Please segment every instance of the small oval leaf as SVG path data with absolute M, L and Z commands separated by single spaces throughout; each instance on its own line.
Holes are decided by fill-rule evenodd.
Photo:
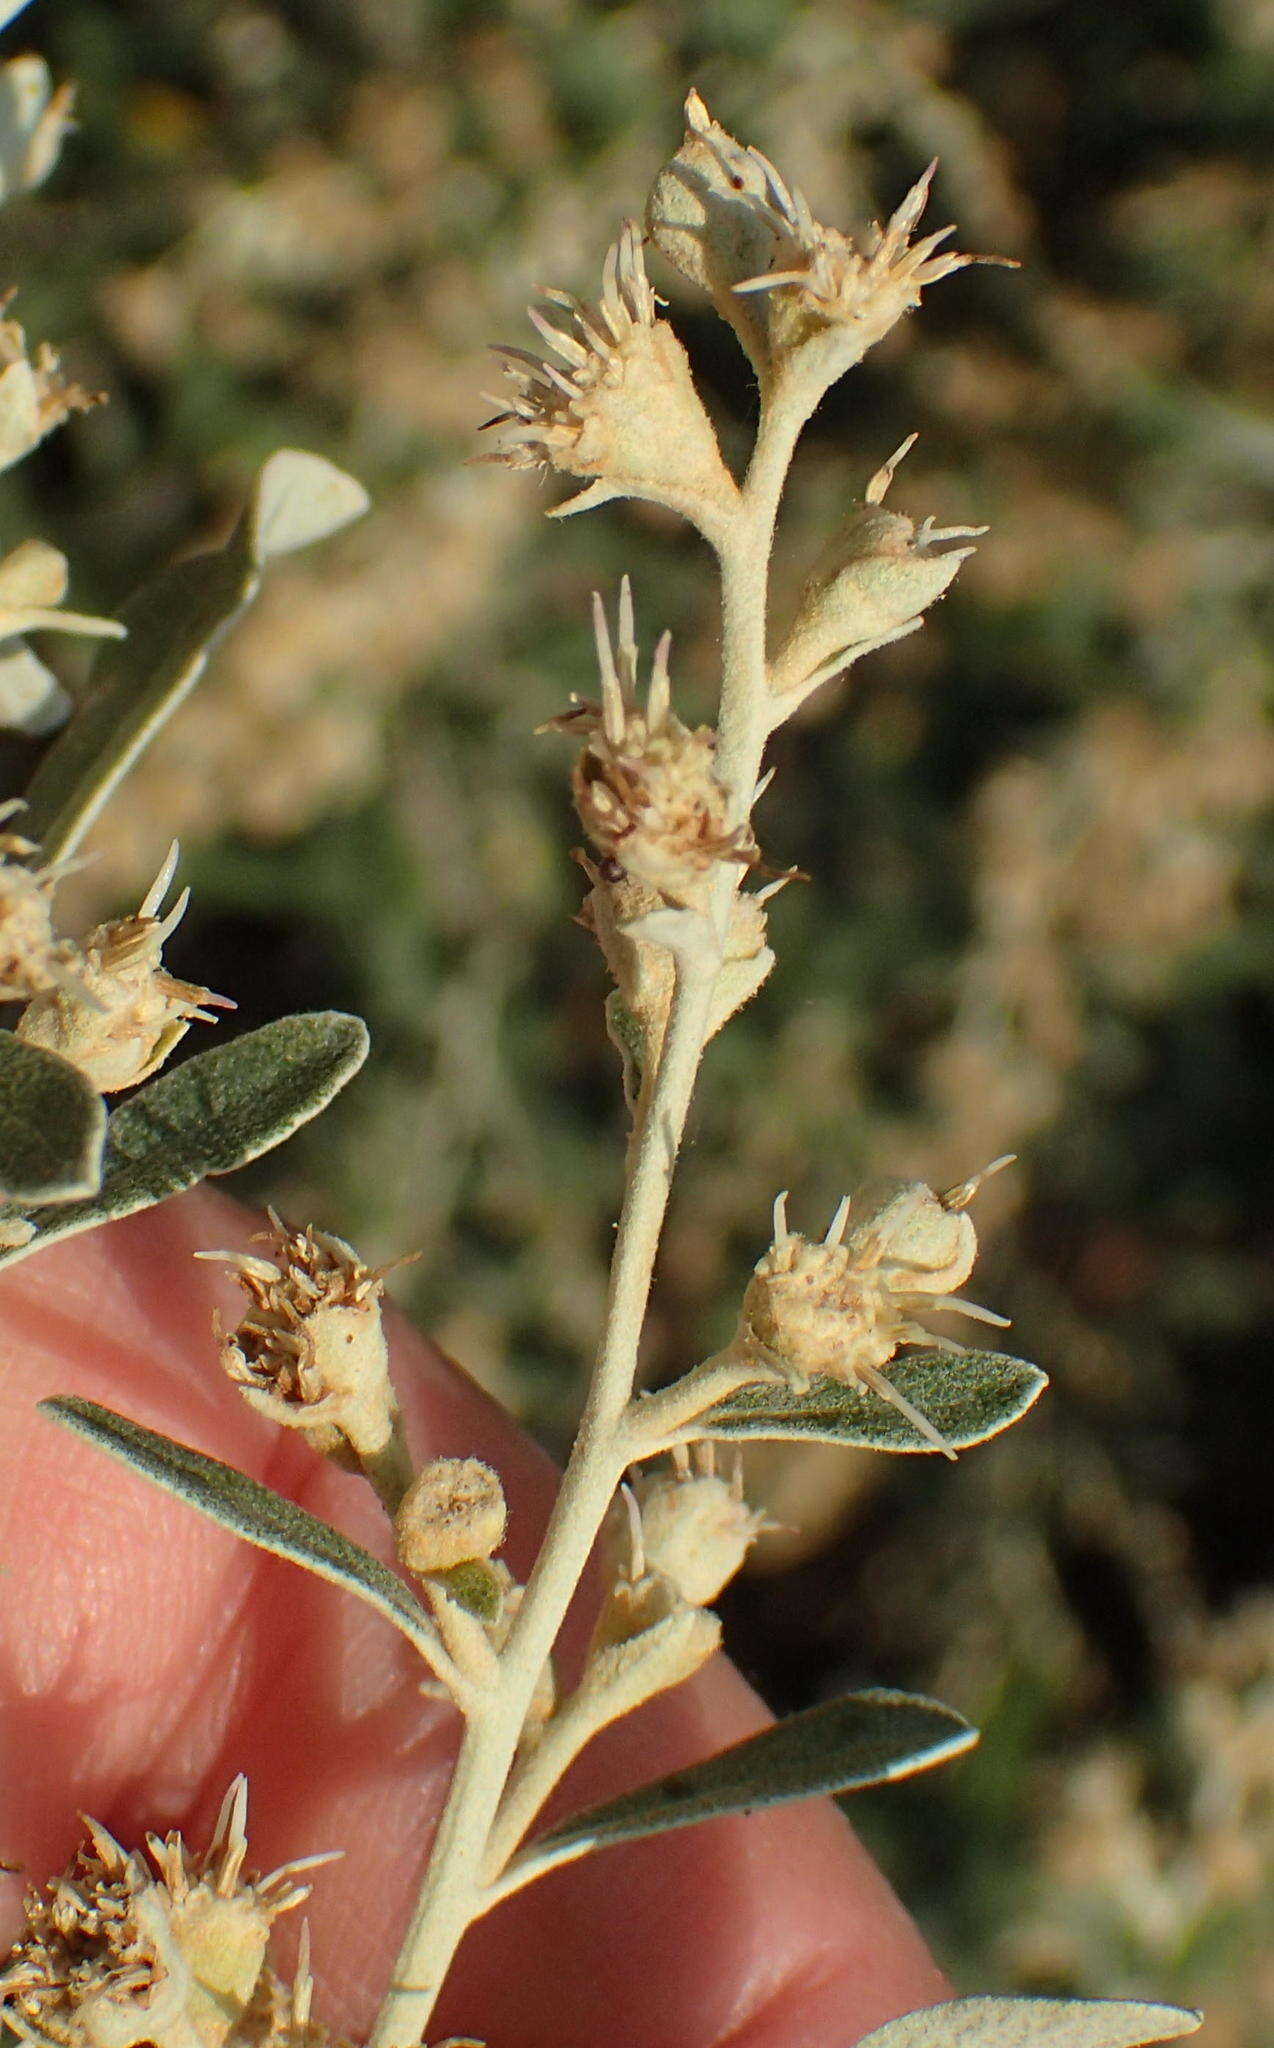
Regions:
M 1045 1998 L 964 1997 L 916 2011 L 875 2030 L 859 2043 L 859 2048 L 1141 2048 L 1195 2032 L 1203 2016 L 1192 2010 L 1134 2000 L 1076 2000 Z
M 726 1439 L 801 1439 L 833 1442 L 899 1453 L 934 1452 L 933 1448 L 904 1416 L 869 1389 L 819 1376 L 804 1395 L 772 1383 L 747 1386 L 697 1417 L 690 1434 Z M 932 1351 L 905 1354 L 891 1361 L 885 1372 L 895 1389 L 930 1421 L 952 1449 L 966 1448 L 994 1436 L 1024 1415 L 1048 1384 L 1047 1376 L 1032 1364 L 997 1353 Z
M 108 1118 L 100 1187 L 86 1199 L 32 1211 L 35 1234 L 28 1243 L 0 1253 L 0 1265 L 14 1262 L 52 1241 L 154 1205 L 210 1176 L 230 1172 L 279 1144 L 322 1109 L 361 1067 L 369 1044 L 362 1020 L 339 1012 L 317 1012 L 281 1019 L 197 1055 L 143 1087 Z
M 377 1558 L 306 1510 L 234 1468 L 81 1397 L 61 1396 L 39 1402 L 41 1410 L 208 1518 L 257 1547 L 291 1561 L 363 1599 L 404 1633 L 433 1666 L 437 1662 L 437 1632 L 403 1582 Z
M 710 1758 L 580 1814 L 532 1841 L 509 1867 L 502 1892 L 598 1848 L 778 1803 L 877 1786 L 900 1779 L 960 1755 L 977 1741 L 976 1731 L 954 1710 L 929 1699 L 885 1689 L 869 1689 L 809 1708 Z
M 25 830 L 41 845 L 47 862 L 65 858 L 75 850 L 114 789 L 197 682 L 217 641 L 257 592 L 261 566 L 270 557 L 331 533 L 364 510 L 368 501 L 360 485 L 320 457 L 283 449 L 270 458 L 258 473 L 247 507 L 225 545 L 173 565 L 141 587 L 124 605 L 119 616 L 128 636 L 99 655 L 82 705 L 46 752 L 28 788 Z
M 11 1031 L 0 1032 L 0 1199 L 22 1203 L 55 1203 L 89 1195 L 98 1187 L 107 1121 L 104 1100 L 76 1067 L 60 1056 L 20 1040 Z

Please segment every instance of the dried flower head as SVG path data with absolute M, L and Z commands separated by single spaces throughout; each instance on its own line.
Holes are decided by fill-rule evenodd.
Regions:
M 492 1468 L 476 1458 L 445 1458 L 431 1461 L 415 1476 L 395 1515 L 395 1541 L 400 1560 L 407 1569 L 418 1574 L 442 1573 L 471 1560 L 491 1558 L 503 1542 L 507 1518 L 505 1499 L 499 1476 Z
M 1010 1162 L 1007 1156 L 942 1195 L 920 1183 L 884 1180 L 842 1200 L 821 1243 L 788 1231 L 785 1194 L 774 1202 L 774 1241 L 758 1263 L 744 1296 L 738 1342 L 741 1350 L 778 1369 L 800 1390 L 816 1375 L 867 1386 L 903 1413 L 934 1447 L 955 1455 L 932 1425 L 890 1385 L 879 1370 L 906 1344 L 961 1351 L 953 1339 L 933 1335 L 913 1319 L 916 1314 L 946 1309 L 1003 1328 L 1008 1320 L 951 1292 L 968 1278 L 977 1254 L 976 1234 L 967 1208 L 984 1179 Z
M 671 635 L 665 634 L 656 647 L 644 710 L 635 707 L 638 661 L 630 583 L 626 576 L 621 583 L 616 663 L 600 597 L 594 593 L 594 621 L 602 694 L 602 704 L 580 703 L 542 729 L 584 734 L 586 744 L 573 769 L 572 786 L 577 812 L 592 843 L 604 859 L 657 892 L 662 901 L 683 905 L 701 901 L 712 873 L 723 860 L 748 866 L 757 856 L 749 826 L 730 826 L 727 794 L 714 775 L 715 733 L 705 726 L 690 731 L 671 710 L 667 659 Z
M 968 264 L 1001 260 L 940 251 L 952 227 L 929 234 L 913 245 L 910 239 L 924 209 L 935 166 L 930 164 L 883 229 L 874 223 L 860 242 L 816 221 L 806 201 L 759 150 L 739 143 L 711 118 L 700 96 L 692 90 L 686 102 L 687 131 L 682 146 L 660 174 L 651 196 L 648 218 L 651 237 L 674 264 L 711 294 L 719 312 L 733 325 L 764 384 L 797 370 L 812 402 L 889 331 L 904 313 L 918 305 L 924 288 Z
M 742 1566 L 756 1537 L 772 1526 L 763 1511 L 751 1509 L 744 1498 L 741 1454 L 736 1449 L 728 1479 L 717 1472 L 715 1445 L 702 1441 L 689 1448 L 677 1445 L 672 1452 L 673 1472 L 643 1473 L 632 1483 L 639 1516 L 639 1539 L 645 1566 L 672 1582 L 686 1601 L 697 1608 L 711 1604 Z
M 177 865 L 178 849 L 175 842 L 136 914 L 93 928 L 77 950 L 73 978 L 34 997 L 16 1024 L 17 1036 L 70 1060 L 102 1093 L 116 1092 L 145 1080 L 160 1067 L 194 1021 L 216 1023 L 215 1010 L 236 1008 L 232 1000 L 169 975 L 162 967 L 162 948 L 183 917 L 190 896 L 187 888 L 165 916 L 160 910 Z
M 198 1258 L 228 1262 L 253 1306 L 236 1330 L 227 1336 L 217 1324 L 222 1365 L 254 1410 L 271 1421 L 301 1429 L 318 1452 L 344 1462 L 376 1458 L 389 1444 L 399 1412 L 391 1381 L 380 1306 L 385 1276 L 399 1262 L 369 1270 L 347 1243 L 312 1226 L 293 1232 L 269 1209 L 270 1230 L 260 1236 L 271 1247 L 272 1259 L 224 1251 L 200 1252 Z
M 324 1854 L 289 1863 L 263 1878 L 245 1873 L 247 1785 L 240 1777 L 229 1788 L 208 1850 L 193 1856 L 178 1833 L 147 1837 L 147 1855 L 126 1853 L 105 1829 L 87 1819 L 88 1838 L 65 1875 L 27 1897 L 27 1929 L 0 1975 L 0 2011 L 21 2038 L 71 2048 L 133 2048 L 152 2042 L 156 2048 L 223 2048 L 252 2004 L 261 1977 L 272 1922 L 308 1897 L 310 1886 L 296 1881 L 304 1872 L 332 1859 Z
M 917 528 L 910 518 L 884 509 L 882 503 L 897 467 L 918 438 L 910 435 L 868 482 L 862 507 L 855 513 L 806 584 L 794 626 L 770 668 L 770 685 L 776 695 L 812 689 L 859 654 L 917 628 L 926 609 L 946 592 L 962 562 L 976 551 L 970 546 L 952 546 L 985 534 L 986 527 L 936 527 L 929 517 Z
M 550 468 L 595 481 L 556 510 L 558 514 L 586 509 L 623 495 L 649 499 L 685 514 L 711 538 L 718 535 L 738 496 L 737 489 L 722 460 L 713 428 L 696 390 L 686 353 L 666 322 L 658 319 L 656 298 L 645 273 L 640 225 L 629 221 L 606 258 L 600 304 L 590 308 L 566 292 L 546 288 L 544 298 L 567 319 L 553 322 L 533 307 L 529 316 L 557 363 L 523 349 L 499 347 L 496 351 L 514 387 L 512 402 L 487 424 L 499 431 L 498 447 L 487 457 L 517 468 Z
M 61 376 L 58 355 L 48 344 L 41 344 L 32 358 L 28 356 L 23 328 L 12 320 L 0 319 L 0 472 L 20 460 L 72 414 L 87 411 L 103 401 L 101 394 L 91 394 Z

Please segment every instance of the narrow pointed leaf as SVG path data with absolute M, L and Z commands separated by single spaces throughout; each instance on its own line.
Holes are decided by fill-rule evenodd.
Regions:
M 107 1113 L 103 1099 L 77 1068 L 60 1056 L 0 1031 L 0 1201 L 53 1203 L 90 1195 L 99 1183 Z
M 923 1697 L 874 1688 L 809 1708 L 710 1758 L 576 1816 L 533 1841 L 523 1853 L 535 1876 L 601 1847 L 779 1803 L 881 1785 L 934 1766 L 961 1754 L 976 1742 L 976 1731 L 952 1709 Z
M 197 682 L 218 639 L 255 595 L 265 560 L 333 532 L 363 511 L 368 501 L 360 485 L 320 457 L 283 449 L 262 465 L 244 513 L 224 546 L 171 566 L 142 587 L 120 610 L 127 637 L 106 647 L 95 662 L 84 702 L 46 753 L 27 790 L 24 831 L 41 844 L 46 860 L 62 859 L 75 850 L 114 789 Z
M 1134 2000 L 1073 2000 L 1046 1998 L 967 1997 L 919 2010 L 886 2024 L 863 2039 L 858 2048 L 1141 2048 L 1195 2032 L 1203 2016 L 1192 2010 Z
M 234 1468 L 85 1399 L 65 1395 L 40 1402 L 41 1410 L 208 1518 L 257 1547 L 295 1563 L 364 1600 L 404 1633 L 432 1664 L 437 1658 L 437 1632 L 406 1586 L 389 1568 L 348 1538 L 302 1508 Z
M 912 1423 L 873 1391 L 820 1376 L 803 1395 L 772 1383 L 747 1387 L 707 1411 L 694 1425 L 695 1433 L 722 1439 L 800 1439 L 826 1441 L 903 1453 L 934 1452 Z M 989 1439 L 1023 1416 L 1048 1384 L 1047 1376 L 1031 1363 L 994 1353 L 933 1351 L 908 1354 L 895 1359 L 883 1370 L 892 1385 L 958 1450 Z
M 339 1012 L 317 1012 L 281 1019 L 195 1056 L 142 1088 L 109 1117 L 100 1186 L 86 1199 L 30 1211 L 37 1233 L 28 1243 L 0 1253 L 2 1267 L 53 1241 L 156 1204 L 210 1176 L 229 1172 L 273 1148 L 321 1110 L 362 1065 L 369 1041 L 362 1020 Z

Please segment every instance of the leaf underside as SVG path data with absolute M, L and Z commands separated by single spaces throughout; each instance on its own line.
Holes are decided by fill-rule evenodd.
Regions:
M 880 1785 L 932 1767 L 964 1752 L 976 1742 L 976 1731 L 954 1710 L 929 1699 L 885 1689 L 869 1689 L 809 1708 L 712 1757 L 571 1818 L 529 1844 L 524 1856 L 548 1868 L 594 1849 L 788 1801 Z
M 858 2048 L 1140 2048 L 1195 2032 L 1203 2016 L 1192 2010 L 1135 2000 L 1075 2000 L 1044 1998 L 968 1997 L 922 2009 L 890 2022 L 861 2040 Z
M 819 1440 L 900 1453 L 932 1453 L 934 1449 L 905 1417 L 872 1390 L 818 1376 L 804 1395 L 777 1384 L 750 1385 L 696 1417 L 693 1434 L 728 1439 L 761 1438 Z M 905 1354 L 891 1361 L 884 1374 L 901 1395 L 920 1411 L 954 1449 L 968 1448 L 997 1434 L 1025 1414 L 1049 1382 L 1046 1375 L 1032 1364 L 997 1353 L 974 1351 L 955 1353 L 936 1351 Z
M 91 1194 L 98 1186 L 106 1124 L 105 1101 L 75 1066 L 52 1052 L 0 1031 L 0 1199 L 25 1203 L 62 1201 Z
M 279 1144 L 322 1109 L 363 1064 L 369 1041 L 363 1021 L 340 1012 L 315 1012 L 281 1019 L 192 1057 L 175 1070 L 148 1083 L 109 1117 L 100 1187 L 85 1199 L 30 1211 L 37 1232 L 28 1244 L 0 1253 L 1 1267 L 55 1240 L 154 1205 L 210 1176 L 230 1172 Z
M 435 1631 L 411 1593 L 390 1569 L 357 1544 L 304 1509 L 232 1467 L 78 1396 L 59 1396 L 40 1402 L 41 1410 L 211 1520 L 259 1548 L 297 1564 L 365 1600 L 421 1648 L 436 1644 Z

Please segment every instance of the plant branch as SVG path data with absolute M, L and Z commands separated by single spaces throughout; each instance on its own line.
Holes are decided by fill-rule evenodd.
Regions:
M 534 1570 L 501 1657 L 499 1683 L 470 1716 L 425 1878 L 369 2048 L 408 2048 L 421 2040 L 443 1980 L 466 1929 L 492 1902 L 483 1882 L 491 1837 L 531 1700 L 630 1454 L 629 1408 L 649 1290 L 675 1164 L 704 1046 L 739 868 L 722 862 L 714 887 L 709 918 L 696 918 L 700 936 L 677 950 L 671 1011 L 652 1082 L 639 1099 L 610 1279 L 604 1334 L 576 1440 Z M 766 667 L 766 609 L 768 564 L 779 500 L 797 438 L 812 406 L 778 387 L 764 411 L 752 462 L 730 527 L 719 543 L 722 583 L 722 686 L 715 773 L 726 789 L 732 818 L 743 822 L 750 813 L 769 725 Z

